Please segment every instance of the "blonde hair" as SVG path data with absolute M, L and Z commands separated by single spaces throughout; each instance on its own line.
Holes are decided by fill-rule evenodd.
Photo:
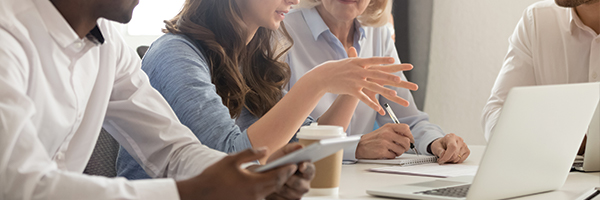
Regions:
M 363 13 L 357 17 L 358 21 L 364 26 L 380 27 L 388 23 L 391 13 L 393 0 L 371 0 L 371 1 Z M 319 5 L 322 3 L 321 0 L 301 0 L 296 7 L 305 8 L 311 8 Z

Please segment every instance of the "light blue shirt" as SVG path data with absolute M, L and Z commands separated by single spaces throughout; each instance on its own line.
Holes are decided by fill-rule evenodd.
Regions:
M 299 79 L 303 75 L 317 65 L 327 61 L 348 58 L 347 53 L 341 42 L 331 32 L 315 8 L 295 9 L 287 15 L 284 21 L 287 29 L 295 42 L 285 59 L 291 68 L 291 79 L 288 87 L 292 87 Z M 388 103 L 392 108 L 401 123 L 405 123 L 409 125 L 416 142 L 416 148 L 421 153 L 427 153 L 426 148 L 432 141 L 445 135 L 441 128 L 429 122 L 427 114 L 418 110 L 409 90 L 402 88 L 394 88 L 399 96 L 409 101 L 410 105 L 407 108 L 379 96 L 380 105 Z M 356 49 L 359 57 L 389 56 L 395 58 L 396 64 L 400 62 L 390 31 L 385 27 L 364 27 L 355 19 L 356 28 L 353 45 Z M 347 131 L 347 135 L 360 135 L 372 132 L 375 121 L 380 125 L 392 122 L 389 115 L 382 116 L 362 102 L 357 107 Z M 325 94 L 311 114 L 312 118 L 318 118 L 329 108 L 336 98 L 337 94 Z M 344 150 L 344 160 L 354 160 L 356 146 Z M 401 76 L 403 80 L 407 80 L 401 71 L 395 75 Z
M 209 63 L 205 59 L 204 50 L 196 45 L 192 40 L 184 35 L 168 33 L 155 40 L 142 60 L 142 68 L 147 74 L 152 86 L 162 94 L 174 111 L 181 123 L 189 127 L 198 139 L 205 145 L 211 148 L 228 153 L 238 152 L 252 147 L 247 134 L 247 128 L 259 119 L 244 108 L 240 116 L 236 119 L 232 119 L 228 108 L 222 104 L 222 100 L 216 91 L 216 87 L 212 82 Z M 132 157 L 121 147 L 117 161 L 117 170 L 118 176 L 123 176 L 129 179 L 137 179 L 150 178 Z M 303 125 L 308 125 L 314 120 L 308 116 Z M 290 141 L 297 141 L 295 135 Z

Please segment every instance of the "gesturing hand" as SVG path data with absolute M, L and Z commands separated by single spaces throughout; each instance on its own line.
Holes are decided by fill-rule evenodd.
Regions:
M 241 168 L 241 164 L 262 158 L 267 154 L 265 149 L 259 150 L 249 149 L 242 152 L 228 156 L 217 162 L 209 167 L 199 175 L 190 179 L 183 181 L 177 181 L 177 185 L 180 196 L 182 200 L 191 199 L 263 199 L 268 195 L 280 189 L 297 170 L 297 164 L 292 164 L 283 166 L 266 172 L 260 173 L 251 172 L 250 170 Z
M 394 59 L 390 57 L 382 57 L 362 58 L 350 57 L 350 58 L 334 61 L 328 61 L 314 68 L 302 77 L 318 84 L 318 88 L 323 88 L 326 92 L 338 94 L 347 94 L 357 98 L 381 114 L 385 114 L 384 110 L 377 102 L 374 94 L 380 94 L 394 102 L 407 107 L 410 102 L 397 96 L 397 91 L 383 87 L 383 85 L 406 88 L 411 90 L 415 90 L 419 87 L 413 83 L 401 80 L 401 78 L 390 73 L 401 71 L 406 71 L 412 69 L 412 65 L 406 64 L 393 64 Z M 375 93 L 370 95 L 365 94 L 363 88 Z M 356 56 L 355 52 L 352 56 Z
M 363 135 L 360 140 L 355 153 L 356 159 L 380 159 L 384 158 L 389 159 L 395 158 L 410 149 L 410 142 L 414 142 L 414 139 L 411 133 L 409 125 L 403 124 L 398 124 L 388 123 L 373 132 Z
M 450 133 L 443 137 L 434 141 L 431 145 L 431 149 L 432 153 L 438 157 L 438 164 L 449 163 L 462 163 L 470 155 L 470 151 L 468 147 L 461 137 L 459 137 L 452 133 Z

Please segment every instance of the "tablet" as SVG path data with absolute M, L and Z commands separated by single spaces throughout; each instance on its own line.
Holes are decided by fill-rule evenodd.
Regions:
M 360 136 L 351 136 L 349 137 L 338 138 L 324 139 L 319 141 L 311 144 L 303 149 L 297 150 L 263 166 L 259 167 L 254 170 L 256 172 L 263 172 L 284 165 L 294 163 L 299 163 L 304 161 L 308 161 L 315 162 L 337 152 L 345 147 L 353 145 L 357 145 L 358 141 L 360 140 Z

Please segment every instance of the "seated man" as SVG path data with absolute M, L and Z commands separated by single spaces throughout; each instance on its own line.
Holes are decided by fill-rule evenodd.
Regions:
M 181 124 L 165 100 L 150 86 L 147 76 L 140 68 L 140 60 L 132 49 L 128 48 L 116 29 L 110 25 L 109 20 L 127 23 L 138 0 L 107 1 L 103 0 L 4 0 L 0 2 L 0 143 L 0 199 L 236 199 L 240 198 L 261 199 L 266 197 L 298 199 L 308 190 L 308 185 L 314 173 L 313 164 L 288 165 L 263 173 L 254 173 L 239 166 L 243 163 L 263 158 L 266 150 L 248 150 L 229 156 L 203 146 L 189 130 Z M 123 178 L 106 178 L 82 174 L 102 126 L 141 163 L 149 174 L 164 179 L 129 181 Z M 271 160 L 301 147 L 292 143 L 272 155 Z
M 489 140 L 491 132 L 495 125 L 508 92 L 512 87 L 521 86 L 595 82 L 600 80 L 600 35 L 600 0 L 558 0 L 554 1 L 546 1 L 535 3 L 526 10 L 509 40 L 509 50 L 491 93 L 490 97 L 483 111 L 483 123 L 485 130 L 485 137 Z

